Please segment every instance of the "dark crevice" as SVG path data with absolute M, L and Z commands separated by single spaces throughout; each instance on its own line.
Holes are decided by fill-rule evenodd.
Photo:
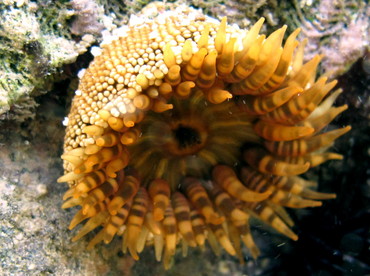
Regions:
M 173 129 L 173 134 L 181 150 L 182 149 L 201 144 L 201 138 L 199 132 L 195 129 L 191 127 L 182 125 L 180 124 L 174 131 Z

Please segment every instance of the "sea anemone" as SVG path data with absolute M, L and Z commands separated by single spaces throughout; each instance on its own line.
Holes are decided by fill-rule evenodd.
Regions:
M 291 33 L 283 44 L 286 25 L 266 37 L 259 33 L 264 20 L 260 19 L 247 31 L 227 24 L 227 19 L 218 20 L 205 16 L 198 11 L 183 7 L 162 13 L 152 19 L 140 17 L 124 27 L 94 50 L 95 58 L 87 69 L 80 74 L 81 78 L 68 118 L 63 155 L 65 173 L 57 182 L 68 182 L 70 187 L 65 194 L 63 208 L 81 207 L 70 223 L 69 230 L 87 220 L 72 240 L 75 241 L 97 228 L 101 228 L 87 246 L 91 248 L 101 241 L 109 243 L 117 236 L 122 236 L 122 250 L 137 260 L 145 246 L 154 246 L 156 258 L 168 268 L 179 243 L 184 247 L 204 247 L 206 240 L 216 251 L 220 247 L 243 260 L 241 244 L 245 244 L 253 257 L 257 258 L 259 251 L 250 232 L 249 219 L 254 216 L 293 240 L 299 239 L 291 229 L 293 222 L 283 207 L 300 208 L 321 206 L 321 200 L 335 198 L 335 194 L 321 193 L 309 189 L 316 184 L 297 176 L 330 159 L 342 159 L 341 155 L 324 151 L 337 138 L 350 130 L 350 126 L 322 133 L 323 129 L 348 106 L 331 107 L 340 91 L 327 96 L 337 83 L 324 77 L 316 78 L 316 69 L 322 56 L 317 56 L 303 65 L 304 42 L 297 42 L 298 29 Z

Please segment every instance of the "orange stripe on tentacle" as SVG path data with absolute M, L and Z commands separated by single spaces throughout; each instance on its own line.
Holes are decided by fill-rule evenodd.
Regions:
M 309 119 L 311 120 L 321 116 L 327 112 L 329 111 L 329 110 L 333 105 L 335 101 L 342 92 L 343 92 L 342 89 L 337 89 L 322 101 L 318 107 L 310 114 Z
M 272 192 L 271 197 L 270 195 L 269 200 L 277 204 L 292 208 L 300 208 L 322 206 L 321 202 L 311 200 L 307 200 L 299 196 L 294 194 L 290 191 L 286 191 L 280 190 L 276 183 L 283 177 L 268 177 L 264 175 L 254 172 L 250 168 L 244 167 L 243 168 L 241 173 L 241 177 L 246 185 L 249 186 L 254 179 L 256 174 L 263 177 L 266 181 L 263 182 L 265 185 L 254 187 L 259 190 L 267 188 L 268 190 Z M 287 177 L 284 178 L 287 179 Z
M 84 200 L 82 206 L 83 206 L 82 210 L 83 214 L 87 214 L 90 208 L 91 208 L 97 204 L 97 203 L 101 202 L 117 191 L 119 187 L 119 185 L 116 180 L 112 178 L 108 178 L 104 183 L 88 193 L 88 195 Z
M 284 176 L 282 177 L 272 176 L 268 176 L 260 173 L 256 171 L 249 167 L 243 167 L 241 170 L 241 178 L 244 184 L 254 190 L 259 191 L 263 191 L 269 187 L 272 186 L 291 194 L 299 195 L 303 198 L 318 200 L 332 199 L 336 197 L 336 195 L 331 193 L 322 193 L 310 190 L 305 180 L 299 177 L 288 177 Z
M 306 112 L 308 112 L 318 105 L 323 96 L 330 91 L 323 88 L 327 87 L 325 83 L 327 79 L 326 77 L 321 77 L 314 85 L 307 90 L 297 94 L 291 98 L 288 102 L 269 113 L 268 113 L 261 117 L 265 120 L 285 124 L 294 124 L 310 114 Z M 304 112 L 305 116 L 300 116 L 300 112 Z M 315 99 L 315 103 L 311 102 Z M 297 119 L 294 118 L 297 116 Z
M 140 183 L 138 179 L 133 176 L 129 175 L 124 177 L 123 181 L 120 181 L 118 190 L 114 195 L 113 199 L 109 202 L 108 207 L 109 213 L 112 215 L 116 215 L 119 210 L 136 195 L 139 189 Z
M 61 208 L 64 209 L 72 208 L 72 207 L 80 205 L 81 206 L 83 202 L 85 197 L 79 197 L 77 198 L 70 198 L 62 204 Z
M 316 74 L 316 70 L 318 65 L 322 58 L 322 56 L 320 55 L 316 55 L 316 56 L 302 66 L 301 67 L 297 73 L 290 78 L 288 83 L 291 84 L 295 84 L 303 88 L 305 88 L 307 84 L 309 85 L 313 83 Z
M 117 145 L 119 141 L 119 135 L 115 132 L 109 132 L 99 137 L 95 140 L 97 145 L 100 147 L 111 147 Z
M 122 153 L 120 157 L 111 161 L 107 163 L 106 169 L 106 173 L 108 177 L 112 177 L 113 178 L 117 177 L 117 176 L 116 172 L 120 171 L 125 168 L 128 164 L 130 159 L 129 152 L 127 149 L 128 148 L 124 148 Z
M 226 43 L 225 43 L 223 47 L 222 54 L 217 57 L 217 66 L 216 64 L 217 69 L 217 73 L 222 77 L 227 75 L 232 71 L 234 67 L 234 63 L 235 45 L 237 39 L 235 38 L 230 38 L 230 40 Z
M 190 206 L 191 207 L 190 216 L 192 227 L 195 237 L 196 243 L 197 241 L 198 246 L 203 246 L 205 242 L 206 237 L 205 234 L 206 224 L 204 218 L 194 207 Z
M 207 227 L 207 240 L 209 244 L 209 245 L 216 256 L 220 256 L 221 254 L 221 250 L 220 245 L 217 239 L 212 230 Z
M 101 225 L 108 219 L 109 215 L 110 214 L 106 211 L 103 211 L 90 218 L 83 226 L 79 231 L 72 239 L 73 242 L 78 240 L 96 228 Z
M 253 127 L 254 131 L 260 136 L 267 140 L 272 141 L 289 141 L 299 139 L 310 135 L 314 133 L 314 129 L 310 127 L 302 126 L 288 126 L 275 123 L 267 122 L 268 121 L 259 120 Z
M 252 256 L 255 259 L 255 261 L 260 254 L 260 251 L 256 245 L 251 234 L 252 233 L 249 233 L 245 235 L 241 235 L 241 239 L 247 248 L 249 249 Z
M 305 184 L 303 179 L 296 177 L 287 177 L 267 176 L 258 172 L 254 170 L 249 167 L 243 167 L 241 171 L 241 178 L 243 182 L 246 186 L 251 188 L 257 191 L 263 191 L 268 188 L 270 190 L 274 190 L 278 189 L 286 192 L 284 195 L 287 199 L 292 195 L 297 195 L 303 198 L 317 200 L 332 199 L 336 197 L 336 195 L 331 193 L 322 193 L 310 190 Z M 275 192 L 271 197 L 275 197 L 274 203 L 277 203 L 278 198 Z M 308 205 L 306 206 L 313 207 L 318 204 L 313 202 L 314 206 Z M 296 208 L 298 207 L 289 206 L 283 203 L 283 205 L 289 207 Z M 308 204 L 312 204 L 310 203 L 306 202 Z
M 336 194 L 332 193 L 323 193 L 315 191 L 312 190 L 305 187 L 299 195 L 303 197 L 303 198 L 319 200 L 335 199 L 336 198 Z
M 191 93 L 191 89 L 195 87 L 195 83 L 192 81 L 186 81 L 182 82 L 177 86 L 175 91 L 178 96 L 182 98 L 186 98 L 189 97 L 190 93 Z
M 127 114 L 123 117 L 123 122 L 126 127 L 131 128 L 141 121 L 144 117 L 144 113 L 140 111 L 140 112 L 133 113 Z
M 228 221 L 227 225 L 227 229 L 230 241 L 234 248 L 236 253 L 236 255 L 238 258 L 240 263 L 242 264 L 246 263 L 244 261 L 244 257 L 242 252 L 240 238 L 240 234 L 238 230 L 232 223 Z
M 264 141 L 264 145 L 270 152 L 280 156 L 300 156 L 314 151 L 319 148 L 329 146 L 339 137 L 350 131 L 351 127 L 349 126 L 331 131 L 305 139 L 303 139 L 292 141 L 275 142 L 269 141 Z
M 298 195 L 304 198 L 311 199 L 321 200 L 330 199 L 336 198 L 336 195 L 332 193 L 322 193 L 314 191 L 308 188 L 307 181 L 299 177 L 278 177 L 280 178 L 276 178 L 273 182 L 273 185 L 277 187 L 277 188 L 293 194 Z
M 149 94 L 147 95 L 141 94 L 134 97 L 133 102 L 134 106 L 138 109 L 145 111 L 146 111 L 151 108 L 152 102 L 152 101 L 149 96 L 150 96 L 150 92 L 146 92 Z M 158 92 L 156 89 L 150 88 L 153 90 L 146 90 L 149 91 L 154 91 L 154 94 L 158 94 Z M 138 123 L 138 120 L 135 122 Z
M 158 88 L 158 91 L 160 95 L 161 96 L 167 99 L 171 96 L 173 91 L 173 87 L 168 83 L 164 82 L 162 82 Z M 153 102 L 153 99 L 152 100 Z
M 121 154 L 122 150 L 122 145 L 120 144 L 116 144 L 118 145 L 108 148 L 104 148 L 95 154 L 89 156 L 85 162 L 74 170 L 75 173 L 89 172 L 95 170 L 96 166 L 100 167 L 103 163 L 111 160 L 117 157 Z
M 279 160 L 295 164 L 304 164 L 309 161 L 311 168 L 319 165 L 329 160 L 342 160 L 343 156 L 339 154 L 328 152 L 324 152 L 322 153 L 315 153 L 307 154 L 302 156 L 298 156 L 290 157 L 292 156 L 284 157 L 275 157 Z
M 70 181 L 75 181 L 73 182 L 78 184 L 75 184 L 63 195 L 63 200 L 65 200 L 69 198 L 74 196 L 76 190 L 76 186 L 80 183 L 84 181 L 85 177 L 86 174 L 80 174 L 78 175 L 73 172 L 71 172 L 64 175 L 58 179 L 58 182 L 65 182 L 65 180 Z M 78 197 L 81 195 L 79 194 L 74 197 Z M 103 171 L 102 173 L 103 177 L 105 175 Z M 88 192 L 91 189 L 87 189 Z M 102 180 L 103 181 L 106 179 Z M 88 178 L 88 175 L 87 176 Z
M 73 195 L 74 197 L 78 197 L 88 192 L 102 184 L 106 179 L 106 176 L 103 170 L 98 170 L 85 175 L 83 179 L 75 186 Z
M 229 232 L 229 236 L 238 256 L 241 263 L 244 263 L 244 259 L 243 254 L 241 251 L 240 241 L 242 241 L 246 246 L 249 250 L 253 258 L 255 259 L 259 256 L 260 252 L 258 248 L 254 242 L 253 238 L 251 234 L 249 225 L 247 222 L 243 225 L 242 229 L 241 227 L 234 224 L 234 221 L 233 223 L 229 223 L 227 226 Z
M 173 109 L 173 105 L 172 104 L 168 104 L 167 100 L 166 100 L 163 98 L 160 98 L 152 100 L 153 101 L 152 110 L 153 111 L 157 113 L 161 113 L 166 111 L 169 110 Z
M 228 221 L 228 225 L 231 224 L 237 229 L 240 235 L 244 235 L 248 233 L 249 229 L 249 225 L 248 221 L 250 217 L 250 215 L 246 213 L 244 214 L 247 214 L 248 218 L 246 219 L 240 220 L 242 219 L 231 219 Z
M 209 190 L 214 202 L 215 202 L 216 206 L 224 213 L 226 217 L 230 217 L 233 220 L 247 220 L 250 216 L 235 206 L 233 200 L 228 193 L 225 192 L 218 187 L 218 185 L 214 184 Z
M 176 220 L 172 206 L 169 204 L 166 209 L 163 221 L 163 227 L 165 239 L 164 264 L 165 268 L 169 268 L 170 261 L 172 257 L 175 253 L 177 237 L 177 233 Z
M 280 161 L 275 158 L 262 148 L 254 147 L 244 151 L 243 156 L 244 160 L 252 167 L 257 170 L 263 173 L 276 175 L 281 176 L 299 175 L 305 172 L 309 169 L 310 165 L 308 162 L 303 165 L 295 164 L 291 164 L 286 162 Z M 288 143 L 287 141 L 283 143 Z
M 230 255 L 234 256 L 236 253 L 236 252 L 229 238 L 221 225 L 208 224 L 208 226 L 215 236 L 216 236 L 217 240 L 221 245 Z
M 256 39 L 253 43 L 249 49 L 241 58 L 235 66 L 233 70 L 229 75 L 225 76 L 226 81 L 230 82 L 231 83 L 239 82 L 244 79 L 248 77 L 252 72 L 257 64 L 260 51 L 261 51 L 263 40 L 264 42 L 265 36 L 266 35 L 262 35 Z M 243 94 L 243 92 L 236 89 L 232 91 L 234 92 L 232 93 L 238 95 Z
M 163 231 L 162 228 L 162 224 L 158 221 L 155 220 L 153 214 L 153 204 L 151 200 L 149 200 L 148 212 L 146 214 L 145 218 L 144 223 L 147 229 L 154 235 L 161 235 Z
M 194 54 L 189 61 L 181 71 L 183 79 L 186 80 L 191 81 L 195 81 L 197 78 L 203 64 L 204 59 L 208 52 L 206 48 L 201 48 L 195 53 Z
M 216 65 L 217 51 L 213 50 L 206 56 L 202 65 L 201 70 L 197 79 L 196 80 L 196 84 L 201 88 L 210 88 L 214 84 L 216 77 Z
M 299 28 L 294 31 L 294 32 L 290 34 L 284 46 L 282 54 L 278 65 L 275 71 L 268 81 L 259 89 L 260 94 L 265 94 L 270 92 L 277 88 L 285 80 L 288 69 L 291 64 L 293 53 L 294 50 L 299 43 L 295 40 L 301 29 Z
M 317 201 L 306 199 L 303 198 L 297 195 L 281 190 L 275 188 L 275 187 L 271 186 L 274 190 L 274 191 L 270 197 L 269 200 L 276 204 L 291 208 L 299 208 L 314 207 L 318 207 L 322 205 L 322 201 Z
M 249 114 L 252 115 L 262 115 L 272 111 L 277 108 L 281 106 L 291 99 L 295 95 L 302 92 L 304 90 L 296 86 L 287 86 L 289 87 L 283 88 L 265 96 L 252 96 L 248 95 L 244 96 L 243 101 L 240 101 L 239 106 Z
M 64 153 L 61 157 L 63 160 L 68 162 L 73 166 L 71 167 L 75 168 L 81 165 L 84 161 L 86 157 L 85 150 L 84 148 L 77 148 L 75 152 L 80 152 L 79 156 L 75 154 L 70 151 L 71 152 Z M 62 179 L 63 180 L 57 180 L 60 182 L 67 182 Z M 70 181 L 68 178 L 67 181 Z
M 166 83 L 168 83 L 172 86 L 174 86 L 178 85 L 181 81 L 181 76 L 180 74 L 181 68 L 180 66 L 176 64 L 177 65 L 172 65 L 169 69 L 168 73 L 166 74 L 165 79 Z
M 110 243 L 118 231 L 120 227 L 124 225 L 128 216 L 132 203 L 132 199 L 128 201 L 122 206 L 122 208 L 117 211 L 116 215 L 111 215 L 104 227 L 104 232 L 103 239 L 106 244 Z
M 73 197 L 74 192 L 75 188 L 76 187 L 72 187 L 68 189 L 63 196 L 63 200 L 66 200 L 72 197 Z
M 318 135 L 314 136 L 311 138 L 307 140 L 307 150 L 308 148 L 310 153 L 313 149 L 319 149 L 317 148 L 325 147 L 330 145 L 338 138 L 346 133 L 351 130 L 351 126 L 345 126 L 347 127 L 337 129 Z
M 279 232 L 290 238 L 295 241 L 299 240 L 298 239 L 298 236 L 291 230 L 281 218 L 279 218 L 271 207 L 266 206 L 265 208 L 261 208 L 261 212 L 259 213 L 259 217 L 268 224 L 270 225 Z
M 106 209 L 105 204 L 101 203 L 99 203 L 97 204 L 88 210 L 88 212 L 84 214 L 81 208 L 72 219 L 68 228 L 70 230 L 71 230 L 77 226 L 77 225 L 83 221 L 88 218 L 90 218 L 96 215 L 100 212 L 105 210 Z
M 267 199 L 271 192 L 258 193 L 251 190 L 247 188 L 240 182 L 235 173 L 233 169 L 227 166 L 222 165 L 218 165 L 214 167 L 212 174 L 214 181 L 228 193 L 234 197 L 246 202 L 251 201 L 249 202 L 256 201 L 261 201 Z
M 318 188 L 318 182 L 314 181 L 307 180 L 302 178 L 298 176 L 292 176 L 290 177 L 289 178 L 289 179 L 293 179 L 293 180 L 301 185 L 306 188 L 314 188 L 314 189 Z
M 266 203 L 264 202 L 260 202 L 258 203 L 248 203 L 247 202 L 246 207 L 251 209 L 257 216 L 259 218 L 266 223 L 271 226 L 279 232 L 290 238 L 295 241 L 298 240 L 298 236 L 290 229 L 282 219 L 278 217 L 273 208 Z
M 232 94 L 229 91 L 221 89 L 217 87 L 215 87 L 208 90 L 203 91 L 207 100 L 212 103 L 215 104 L 219 104 L 227 100 L 232 98 Z
M 303 186 L 299 184 L 291 177 L 286 177 L 268 176 L 255 171 L 249 167 L 243 167 L 241 171 L 241 178 L 246 186 L 250 187 L 257 191 L 265 190 L 267 189 L 273 192 L 269 199 L 276 203 L 280 203 L 279 200 L 288 200 L 291 195 L 300 195 L 304 188 Z M 283 190 L 285 193 L 278 193 L 277 189 L 278 190 Z M 332 196 L 329 194 L 328 198 Z M 256 181 L 257 178 L 260 181 Z
M 178 230 L 182 235 L 183 237 L 191 247 L 195 247 L 196 245 L 195 239 L 192 227 L 190 216 L 190 206 L 188 201 L 181 193 L 177 192 L 175 192 L 172 196 L 172 200 L 171 200 L 173 207 L 174 213 L 176 218 Z
M 292 227 L 294 226 L 294 222 L 288 213 L 287 214 L 286 208 L 271 202 L 272 201 L 267 201 L 269 202 L 265 202 L 269 207 L 273 209 L 276 215 L 280 217 L 285 224 L 290 227 Z
M 140 127 L 135 127 L 131 128 L 122 134 L 120 140 L 123 145 L 129 145 L 133 144 L 138 140 L 141 133 L 141 130 L 138 128 Z
M 113 117 L 109 117 L 108 119 L 108 123 L 111 128 L 115 131 L 120 132 L 124 132 L 128 129 L 124 124 L 123 120 L 120 118 Z
M 234 94 L 236 94 L 263 95 L 257 90 L 267 82 L 275 70 L 277 66 L 281 55 L 284 49 L 278 48 L 272 56 L 268 63 L 258 66 L 256 66 L 252 73 L 245 79 L 233 85 L 232 90 Z
M 162 179 L 155 179 L 150 183 L 148 191 L 151 198 L 153 202 L 153 213 L 154 219 L 155 221 L 159 221 L 163 220 L 165 211 L 170 202 L 170 188 L 169 184 L 166 180 Z
M 135 260 L 139 259 L 137 252 L 137 244 L 140 234 L 144 221 L 145 215 L 147 211 L 148 207 L 148 203 L 149 197 L 145 188 L 141 187 L 134 198 L 130 213 L 127 219 L 127 227 L 126 232 L 124 236 L 123 243 L 123 251 L 125 251 L 127 247 L 131 255 Z
M 254 191 L 259 192 L 265 192 L 271 184 L 272 186 L 277 176 L 267 176 L 255 170 L 248 166 L 243 166 L 240 171 L 240 179 L 245 186 Z
M 326 84 L 312 97 L 307 106 L 294 116 L 291 116 L 289 119 L 288 117 L 285 123 L 291 124 L 295 124 L 305 119 L 317 108 L 319 104 L 322 100 L 336 84 L 337 82 L 336 80 Z
M 79 166 L 76 168 L 75 168 L 73 172 L 77 174 L 86 173 L 88 173 L 99 170 L 105 167 L 105 163 L 99 163 L 92 166 L 88 165 L 85 162 Z
M 187 195 L 190 200 L 194 205 L 202 214 L 205 218 L 207 222 L 213 224 L 220 224 L 224 221 L 224 217 L 220 216 L 214 209 L 212 203 L 209 198 L 205 190 L 199 180 L 195 178 L 188 177 L 184 179 L 182 184 L 184 187 Z
M 122 219 L 121 217 L 115 216 L 110 216 L 105 225 L 104 228 L 99 231 L 89 243 L 87 247 L 88 249 L 92 249 L 95 245 L 102 241 L 104 241 L 106 244 L 110 242 L 113 238 L 117 232 L 120 226 L 122 226 L 126 218 Z
M 316 133 L 323 129 L 326 126 L 341 113 L 349 108 L 348 107 L 347 105 L 343 105 L 339 107 L 333 107 L 331 108 L 320 116 L 311 119 L 310 116 L 307 119 L 297 125 L 303 126 L 306 126 L 314 128 Z
M 256 91 L 268 81 L 275 71 L 279 63 L 283 50 L 281 46 L 283 37 L 287 26 L 283 26 L 283 27 L 274 32 L 264 41 L 258 60 L 256 68 L 253 71 L 247 78 L 233 86 L 233 90 L 237 93 L 249 94 L 256 95 L 260 95 L 262 92 Z

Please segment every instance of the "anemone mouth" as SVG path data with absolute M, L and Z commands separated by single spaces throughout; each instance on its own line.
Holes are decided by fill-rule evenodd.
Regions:
M 178 122 L 172 130 L 174 140 L 176 141 L 176 144 L 170 151 L 172 154 L 181 156 L 194 154 L 203 148 L 207 138 L 207 132 L 202 130 L 201 128 L 197 128 L 197 126 L 190 124 Z
M 174 108 L 162 113 L 148 112 L 140 125 L 141 136 L 135 144 L 129 147 L 131 155 L 130 165 L 136 169 L 141 178 L 147 183 L 156 178 L 162 178 L 169 182 L 174 191 L 182 177 L 187 176 L 199 177 L 210 180 L 210 172 L 212 167 L 218 164 L 234 165 L 240 162 L 241 156 L 241 146 L 246 142 L 259 141 L 258 137 L 253 130 L 250 120 L 232 100 L 217 104 L 212 104 L 206 101 L 199 90 L 186 99 L 174 98 L 171 102 Z

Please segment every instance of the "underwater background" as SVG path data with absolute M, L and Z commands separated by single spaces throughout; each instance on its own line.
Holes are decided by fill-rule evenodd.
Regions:
M 167 271 L 155 260 L 153 251 L 147 249 L 140 256 L 140 261 L 135 263 L 131 257 L 120 252 L 121 242 L 97 246 L 91 251 L 86 251 L 87 239 L 71 243 L 72 233 L 67 229 L 74 212 L 61 210 L 62 196 L 68 188 L 55 180 L 64 172 L 61 159 L 64 132 L 63 119 L 68 114 L 72 97 L 78 85 L 77 71 L 87 67 L 93 57 L 89 51 L 91 46 L 99 45 L 104 29 L 110 30 L 127 23 L 131 15 L 138 13 L 151 1 L 90 0 L 56 1 L 0 0 L 0 264 L 0 275 L 253 275 L 365 275 L 370 273 L 370 169 L 370 54 L 369 49 L 370 9 L 368 1 L 311 1 L 307 0 L 283 1 L 194 1 L 166 2 L 174 5 L 185 3 L 190 6 L 203 9 L 204 13 L 217 18 L 228 17 L 228 22 L 237 24 L 242 28 L 248 28 L 262 16 L 266 18 L 264 33 L 270 33 L 278 27 L 287 24 L 290 31 L 302 27 L 300 39 L 308 37 L 309 41 L 305 51 L 307 60 L 318 53 L 325 55 L 320 68 L 321 73 L 328 72 L 338 80 L 337 88 L 342 88 L 344 92 L 338 98 L 336 105 L 348 104 L 349 108 L 332 122 L 330 129 L 351 125 L 352 131 L 335 142 L 332 150 L 345 156 L 342 161 L 330 161 L 306 173 L 305 178 L 319 181 L 318 191 L 337 193 L 337 199 L 325 201 L 322 207 L 288 211 L 295 222 L 294 230 L 300 237 L 296 242 L 272 231 L 260 222 L 252 223 L 252 233 L 261 251 L 261 256 L 255 261 L 246 253 L 245 264 L 241 265 L 237 259 L 224 253 L 217 257 L 207 245 L 203 253 L 200 249 L 191 250 L 186 258 L 176 254 L 174 267 Z

